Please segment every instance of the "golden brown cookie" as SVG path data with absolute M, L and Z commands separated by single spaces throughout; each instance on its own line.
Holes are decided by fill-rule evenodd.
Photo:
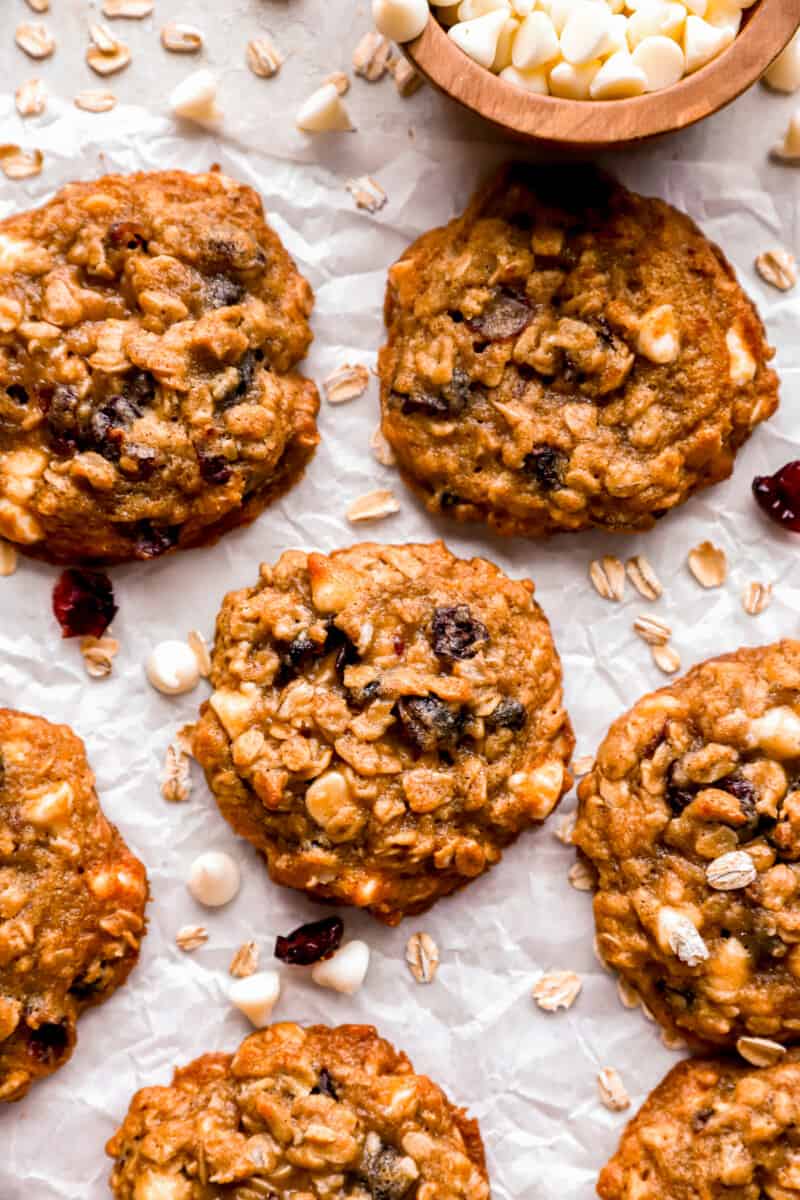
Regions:
M 66 186 L 44 207 L 0 221 L 0 534 L 32 554 L 52 561 L 149 559 L 175 548 L 209 542 L 231 527 L 253 519 L 271 499 L 295 481 L 316 447 L 317 388 L 294 370 L 310 344 L 311 289 L 264 218 L 258 194 L 216 171 L 201 175 L 172 171 L 105 178 Z
M 502 170 L 473 200 L 463 216 L 417 240 L 390 270 L 385 310 L 388 340 L 380 355 L 383 427 L 407 483 L 420 494 L 430 511 L 488 523 L 502 533 L 535 536 L 596 526 L 613 530 L 643 530 L 698 489 L 729 476 L 737 449 L 777 405 L 777 378 L 767 366 L 772 354 L 757 314 L 720 249 L 708 241 L 688 217 L 658 199 L 642 198 L 588 166 L 515 164 Z
M 262 565 L 257 585 L 227 595 L 218 618 L 211 679 L 215 690 L 196 728 L 193 746 L 225 818 L 264 853 L 273 880 L 321 897 L 362 906 L 390 925 L 425 908 L 491 867 L 521 831 L 546 818 L 572 782 L 567 768 L 574 741 L 562 700 L 561 667 L 548 625 L 528 580 L 512 581 L 486 559 L 459 560 L 438 543 L 400 546 L 358 545 L 326 555 L 287 551 L 274 566 Z
M 480 1128 L 426 1076 L 416 1075 L 409 1060 L 367 1026 L 308 1027 L 283 1022 L 249 1036 L 233 1055 L 209 1054 L 176 1071 L 171 1086 L 142 1089 L 134 1098 L 124 1123 L 108 1143 L 107 1152 L 117 1160 L 109 1183 L 117 1200 L 216 1200 L 224 1194 L 234 1200 L 328 1197 L 342 1200 L 490 1200 Z
M 19 1100 L 36 1079 L 52 1073 L 69 1059 L 76 1041 L 76 1019 L 85 1008 L 102 1003 L 123 983 L 136 962 L 145 927 L 144 910 L 148 891 L 145 870 L 101 811 L 82 742 L 67 726 L 55 726 L 42 718 L 0 708 L 0 1101 Z
M 579 785 L 580 809 L 573 840 L 598 871 L 594 907 L 600 955 L 635 989 L 662 1024 L 695 1042 L 733 1046 L 741 1036 L 757 1036 L 784 1042 L 800 1041 L 800 642 L 787 640 L 760 648 L 743 650 L 700 664 L 680 680 L 644 698 L 613 724 L 598 752 L 593 771 Z
M 800 1119 L 800 1056 L 793 1050 L 769 1069 L 755 1070 L 733 1060 L 692 1058 L 677 1065 L 654 1091 L 623 1133 L 618 1151 L 600 1173 L 596 1192 L 604 1200 L 761 1200 L 792 1200 L 800 1191 L 800 1160 L 797 1147 L 797 1126 Z

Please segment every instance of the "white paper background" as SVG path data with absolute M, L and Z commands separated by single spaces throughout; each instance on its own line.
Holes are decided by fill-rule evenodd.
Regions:
M 799 540 L 762 521 L 750 498 L 750 478 L 795 457 L 799 379 L 798 300 L 769 289 L 752 271 L 755 254 L 777 244 L 798 251 L 798 172 L 768 163 L 765 152 L 787 121 L 793 102 L 758 89 L 698 129 L 607 160 L 629 184 L 683 206 L 726 249 L 766 318 L 783 383 L 783 408 L 740 454 L 734 479 L 698 497 L 646 535 L 628 539 L 586 535 L 542 544 L 495 539 L 481 530 L 432 520 L 368 451 L 377 416 L 377 387 L 347 407 L 321 409 L 322 444 L 303 483 L 256 523 L 212 548 L 112 572 L 120 611 L 113 630 L 123 645 L 110 681 L 89 680 L 74 643 L 62 642 L 49 608 L 54 569 L 22 560 L 16 576 L 0 581 L 0 702 L 68 721 L 86 741 L 104 807 L 149 869 L 153 895 L 142 959 L 125 990 L 81 1020 L 77 1052 L 69 1065 L 0 1115 L 0 1197 L 4 1200 L 104 1200 L 109 1166 L 102 1149 L 139 1085 L 168 1081 L 172 1066 L 205 1051 L 234 1048 L 249 1028 L 226 1004 L 227 966 L 234 948 L 252 936 L 268 962 L 274 936 L 320 912 L 303 897 L 272 886 L 254 853 L 230 834 L 197 772 L 190 802 L 170 807 L 159 797 L 158 778 L 167 744 L 179 725 L 192 718 L 206 688 L 172 701 L 151 691 L 141 665 L 154 643 L 197 627 L 210 635 L 222 591 L 254 581 L 258 563 L 294 546 L 327 550 L 364 537 L 402 541 L 444 537 L 457 554 L 485 553 L 513 575 L 532 575 L 557 637 L 580 754 L 594 749 L 611 719 L 644 692 L 665 682 L 630 627 L 638 612 L 661 615 L 671 624 L 686 667 L 708 655 L 797 633 Z M 260 190 L 275 227 L 316 290 L 315 343 L 305 369 L 318 380 L 346 359 L 373 365 L 382 334 L 381 303 L 386 269 L 413 236 L 458 211 L 482 173 L 510 152 L 490 130 L 429 90 L 402 102 L 388 81 L 374 87 L 357 80 L 348 100 L 360 132 L 310 141 L 293 131 L 291 116 L 310 89 L 325 73 L 344 66 L 368 20 L 363 2 L 316 0 L 158 3 L 158 20 L 115 26 L 134 49 L 134 64 L 110 85 L 127 104 L 104 116 L 86 115 L 54 99 L 43 118 L 20 123 L 9 93 L 0 98 L 0 140 L 41 147 L 47 155 L 44 175 L 22 184 L 0 183 L 0 217 L 41 200 L 66 181 L 112 170 L 170 167 L 203 170 L 214 161 Z M 352 999 L 317 989 L 300 972 L 287 970 L 276 1019 L 371 1022 L 480 1119 L 497 1200 L 590 1197 L 596 1172 L 612 1151 L 625 1120 L 598 1103 L 595 1076 L 602 1065 L 618 1067 L 637 1105 L 676 1059 L 641 1015 L 620 1008 L 614 982 L 593 959 L 590 899 L 567 885 L 573 854 L 552 836 L 558 818 L 511 849 L 500 867 L 422 919 L 391 931 L 358 914 L 345 912 L 347 934 L 367 939 L 373 956 L 366 986 Z M 177 127 L 159 115 L 167 88 L 196 64 L 159 51 L 155 31 L 168 17 L 196 21 L 208 35 L 207 59 L 221 73 L 226 140 Z M 0 66 L 13 85 L 38 73 L 62 99 L 99 82 L 81 62 L 89 4 L 54 1 L 59 51 L 50 63 L 31 65 L 11 45 L 6 15 L 30 17 L 21 0 L 3 0 Z M 647 553 L 665 585 L 665 599 L 651 606 L 629 589 L 624 606 L 602 602 L 586 580 L 589 560 L 606 553 Z M 222 912 L 203 911 L 188 897 L 183 882 L 194 855 L 207 848 L 227 849 L 242 863 L 244 883 L 238 899 Z M 535 1008 L 529 993 L 540 971 L 554 966 L 583 974 L 584 991 L 570 1013 L 548 1016 Z M 724 589 L 703 593 L 684 568 L 687 549 L 708 536 L 727 550 L 732 571 Z M 348 501 L 376 486 L 395 486 L 403 510 L 386 522 L 353 530 L 342 517 Z M 246 38 L 268 28 L 291 56 L 277 80 L 257 81 L 241 65 Z M 418 926 L 434 935 L 444 960 L 433 987 L 416 986 L 402 961 L 406 938 Z M 390 199 L 376 217 L 355 211 L 343 181 L 364 170 L 378 176 Z M 773 605 L 759 619 L 744 615 L 739 597 L 751 579 L 775 582 Z M 190 956 L 176 950 L 174 932 L 186 922 L 208 924 L 210 943 Z

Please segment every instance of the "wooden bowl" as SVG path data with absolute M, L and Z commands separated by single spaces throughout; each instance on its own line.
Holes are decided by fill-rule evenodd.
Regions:
M 745 20 L 734 42 L 716 59 L 668 89 L 630 99 L 607 101 L 578 101 L 529 93 L 484 69 L 462 52 L 432 15 L 420 37 L 403 47 L 412 62 L 437 88 L 506 131 L 535 140 L 580 148 L 599 148 L 625 144 L 686 127 L 724 107 L 755 82 L 789 41 L 800 23 L 800 0 L 763 0 L 745 12 Z

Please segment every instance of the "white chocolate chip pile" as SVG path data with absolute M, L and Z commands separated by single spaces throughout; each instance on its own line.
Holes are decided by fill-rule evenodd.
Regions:
M 455 43 L 472 59 L 514 85 L 531 92 L 578 100 L 607 100 L 627 98 L 667 88 L 706 65 L 730 45 L 742 24 L 742 12 L 756 0 L 430 0 L 431 6 Z

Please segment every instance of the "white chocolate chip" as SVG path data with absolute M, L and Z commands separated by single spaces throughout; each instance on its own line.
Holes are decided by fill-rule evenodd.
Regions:
M 765 83 L 772 89 L 786 93 L 793 93 L 800 89 L 800 28 L 794 35 L 787 46 L 767 70 L 763 78 Z
M 176 640 L 168 640 L 158 644 L 148 657 L 145 668 L 147 677 L 152 686 L 166 695 L 176 695 L 191 691 L 200 680 L 200 670 L 196 654 L 187 643 Z
M 612 25 L 612 15 L 607 5 L 588 1 L 575 9 L 568 17 L 560 37 L 560 45 L 563 58 L 573 65 L 581 65 L 605 56 L 610 48 Z
M 787 706 L 777 706 L 768 710 L 759 718 L 753 720 L 750 725 L 749 738 L 751 745 L 757 746 L 767 754 L 779 760 L 791 759 L 800 755 L 800 716 Z
M 662 36 L 649 36 L 642 39 L 633 51 L 631 57 L 633 62 L 644 71 L 647 81 L 647 92 L 653 92 L 674 85 L 682 78 L 684 71 L 684 55 L 679 45 L 670 38 Z
M 355 940 L 344 944 L 331 956 L 314 964 L 311 971 L 311 978 L 317 984 L 347 995 L 352 995 L 362 986 L 368 970 L 370 955 L 369 947 L 363 941 Z
M 351 131 L 353 127 L 349 115 L 334 83 L 325 83 L 310 96 L 301 107 L 296 116 L 296 126 L 304 132 L 338 132 Z
M 211 851 L 202 854 L 195 859 L 191 866 L 187 883 L 188 889 L 195 900 L 207 907 L 220 907 L 230 902 L 237 895 L 240 885 L 240 873 L 238 865 L 231 856 L 223 852 Z
M 193 73 L 180 82 L 171 92 L 168 99 L 169 108 L 173 115 L 206 126 L 212 126 L 220 121 L 222 114 L 216 103 L 217 93 L 217 79 L 210 70 L 203 68 Z
M 503 69 L 500 73 L 500 77 L 513 85 L 536 94 L 549 94 L 547 70 L 543 69 L 521 72 L 514 67 L 510 66 Z
M 548 14 L 537 11 L 531 13 L 521 24 L 513 41 L 511 64 L 519 71 L 530 71 L 554 60 L 559 56 L 559 39 L 552 21 Z
M 574 66 L 566 62 L 559 63 L 551 71 L 549 77 L 550 90 L 553 95 L 565 99 L 586 100 L 590 99 L 591 86 L 602 65 L 599 60 L 578 66 Z
M 590 87 L 590 97 L 595 100 L 606 100 L 628 98 L 643 94 L 647 87 L 647 78 L 643 70 L 635 64 L 630 54 L 623 50 L 614 54 L 605 61 L 595 76 Z
M 680 352 L 680 341 L 679 328 L 672 305 L 664 304 L 648 310 L 639 321 L 637 348 L 640 354 L 657 364 L 663 365 L 675 362 Z M 637 50 L 647 46 L 647 42 L 668 41 L 668 39 L 651 38 L 642 42 Z M 676 46 L 671 41 L 669 45 Z
M 698 70 L 720 54 L 734 39 L 734 34 L 729 27 L 714 27 L 697 15 L 689 15 L 686 20 L 683 36 L 683 47 L 686 63 L 686 73 L 690 74 Z
M 372 16 L 378 31 L 391 40 L 397 42 L 406 42 L 417 38 L 425 28 L 430 15 L 427 0 L 372 0 Z
M 726 333 L 726 343 L 730 360 L 730 366 L 729 377 L 734 386 L 741 387 L 752 381 L 756 374 L 757 364 L 738 328 L 735 324 Z
M 800 108 L 792 116 L 781 143 L 776 144 L 772 149 L 773 156 L 787 162 L 800 162 Z
M 461 50 L 480 65 L 488 69 L 492 66 L 497 52 L 498 43 L 507 18 L 506 10 L 499 9 L 467 21 L 460 22 L 448 31 L 449 36 Z
M 239 979 L 229 987 L 228 997 L 232 1005 L 245 1015 L 256 1028 L 264 1028 L 269 1022 L 274 1008 L 279 998 L 281 985 L 279 973 L 274 970 L 267 970 Z
M 686 17 L 686 10 L 683 4 L 670 2 L 670 0 L 647 0 L 649 2 L 641 4 L 631 16 L 627 25 L 628 42 L 633 50 L 647 37 L 660 36 L 675 40 L 680 38 L 684 28 Z

